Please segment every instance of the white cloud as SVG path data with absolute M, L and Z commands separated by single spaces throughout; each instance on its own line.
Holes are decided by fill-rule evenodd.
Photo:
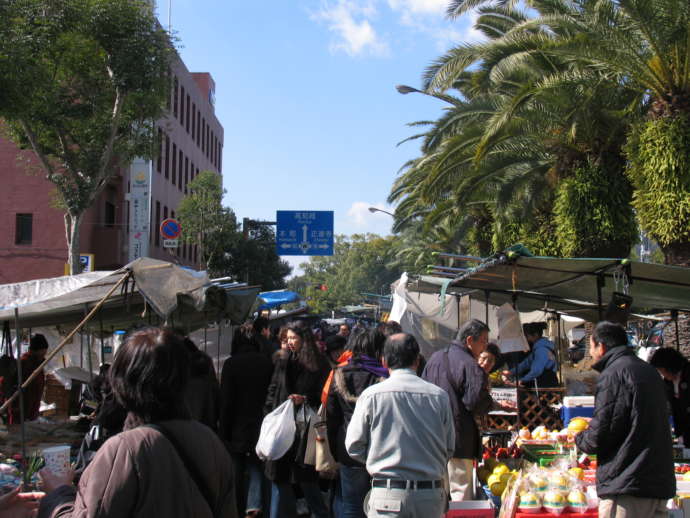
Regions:
M 388 0 L 388 3 L 391 9 L 395 11 L 404 11 L 416 14 L 442 16 L 444 15 L 448 4 L 448 0 Z
M 369 211 L 370 206 L 393 214 L 394 208 L 382 202 L 377 203 L 373 203 L 361 201 L 357 201 L 352 204 L 347 213 L 346 229 L 346 233 L 368 232 L 377 234 L 386 235 L 390 233 L 393 220 L 392 216 L 383 212 L 373 212 Z
M 335 34 L 335 38 L 331 45 L 331 50 L 335 52 L 342 51 L 351 56 L 370 54 L 378 56 L 386 56 L 389 51 L 388 46 L 378 35 L 371 22 L 376 17 L 377 11 L 373 1 L 337 0 L 337 3 L 325 2 L 322 7 L 312 18 L 325 22 L 329 30 Z

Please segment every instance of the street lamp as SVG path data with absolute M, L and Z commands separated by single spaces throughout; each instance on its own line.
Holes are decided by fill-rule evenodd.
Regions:
M 368 209 L 370 213 L 382 212 L 394 218 L 395 218 L 395 215 L 392 213 L 382 209 L 375 207 L 369 207 Z
M 433 93 L 425 91 L 406 85 L 396 85 L 396 90 L 401 94 L 406 95 L 410 93 L 417 93 L 431 97 L 433 97 L 453 105 L 459 105 L 461 101 L 454 97 L 446 94 L 440 93 Z

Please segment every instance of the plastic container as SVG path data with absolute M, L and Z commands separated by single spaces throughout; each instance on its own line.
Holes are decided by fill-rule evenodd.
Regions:
M 63 475 L 69 471 L 70 467 L 70 445 L 59 445 L 44 449 L 43 452 L 46 467 L 53 473 Z
M 578 417 L 592 417 L 594 412 L 594 396 L 567 396 L 563 398 L 563 405 L 560 411 L 561 416 L 564 426 L 567 427 L 571 419 Z
M 491 503 L 486 500 L 479 500 L 475 501 L 450 501 L 448 511 L 446 514 L 446 518 L 494 518 L 494 510 Z

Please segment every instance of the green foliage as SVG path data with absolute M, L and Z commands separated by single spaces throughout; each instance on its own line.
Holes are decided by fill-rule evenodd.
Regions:
M 285 276 L 290 275 L 291 267 L 277 255 L 275 248 L 275 234 L 269 226 L 259 226 L 253 231 L 249 239 L 245 239 L 232 209 L 222 206 L 222 198 L 226 191 L 223 189 L 221 176 L 211 171 L 201 171 L 189 185 L 189 194 L 183 199 L 178 208 L 178 217 L 182 228 L 181 241 L 199 246 L 201 253 L 201 259 L 212 277 L 230 277 L 236 281 L 247 282 L 251 285 L 259 285 L 266 291 L 285 288 Z
M 589 161 L 576 168 L 571 176 L 560 182 L 557 190 L 554 208 L 557 243 L 564 257 L 627 257 L 632 244 L 637 241 L 638 231 L 633 211 L 630 204 L 632 189 L 622 172 L 614 170 L 609 172 L 599 165 Z
M 135 157 L 151 158 L 154 148 L 154 122 L 163 115 L 169 91 L 168 70 L 174 51 L 168 34 L 160 27 L 149 3 L 142 0 L 16 0 L 0 4 L 0 115 L 8 124 L 11 138 L 22 147 L 30 147 L 38 157 L 48 180 L 54 183 L 65 208 L 70 264 L 78 265 L 79 228 L 82 216 L 117 170 L 116 164 L 128 164 Z
M 325 314 L 351 304 L 361 303 L 363 292 L 389 294 L 391 283 L 400 277 L 402 271 L 398 268 L 390 265 L 394 259 L 395 251 L 394 244 L 396 237 L 382 237 L 372 234 L 356 234 L 348 237 L 340 235 L 335 238 L 334 256 L 315 256 L 301 266 L 304 270 L 304 274 L 289 281 L 288 286 L 302 295 L 315 312 Z M 317 289 L 316 285 L 326 285 L 328 289 L 323 291 Z
M 493 246 L 496 251 L 505 250 L 514 244 L 521 243 L 531 251 L 534 255 L 541 256 L 561 257 L 562 253 L 557 241 L 556 227 L 553 212 L 544 210 L 534 212 L 533 218 L 525 219 L 510 219 L 506 222 L 495 221 L 493 233 Z
M 636 190 L 632 202 L 641 226 L 649 236 L 663 246 L 667 246 L 677 243 L 688 243 L 690 239 L 690 121 L 687 114 L 680 114 L 676 116 L 653 119 L 634 127 L 625 149 L 629 162 L 627 173 Z

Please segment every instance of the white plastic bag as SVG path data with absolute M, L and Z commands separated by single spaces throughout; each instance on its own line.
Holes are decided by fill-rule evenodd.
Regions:
M 292 400 L 288 399 L 273 411 L 265 416 L 262 423 L 259 438 L 255 449 L 258 457 L 262 460 L 277 460 L 284 456 L 293 444 L 296 432 L 294 405 Z

